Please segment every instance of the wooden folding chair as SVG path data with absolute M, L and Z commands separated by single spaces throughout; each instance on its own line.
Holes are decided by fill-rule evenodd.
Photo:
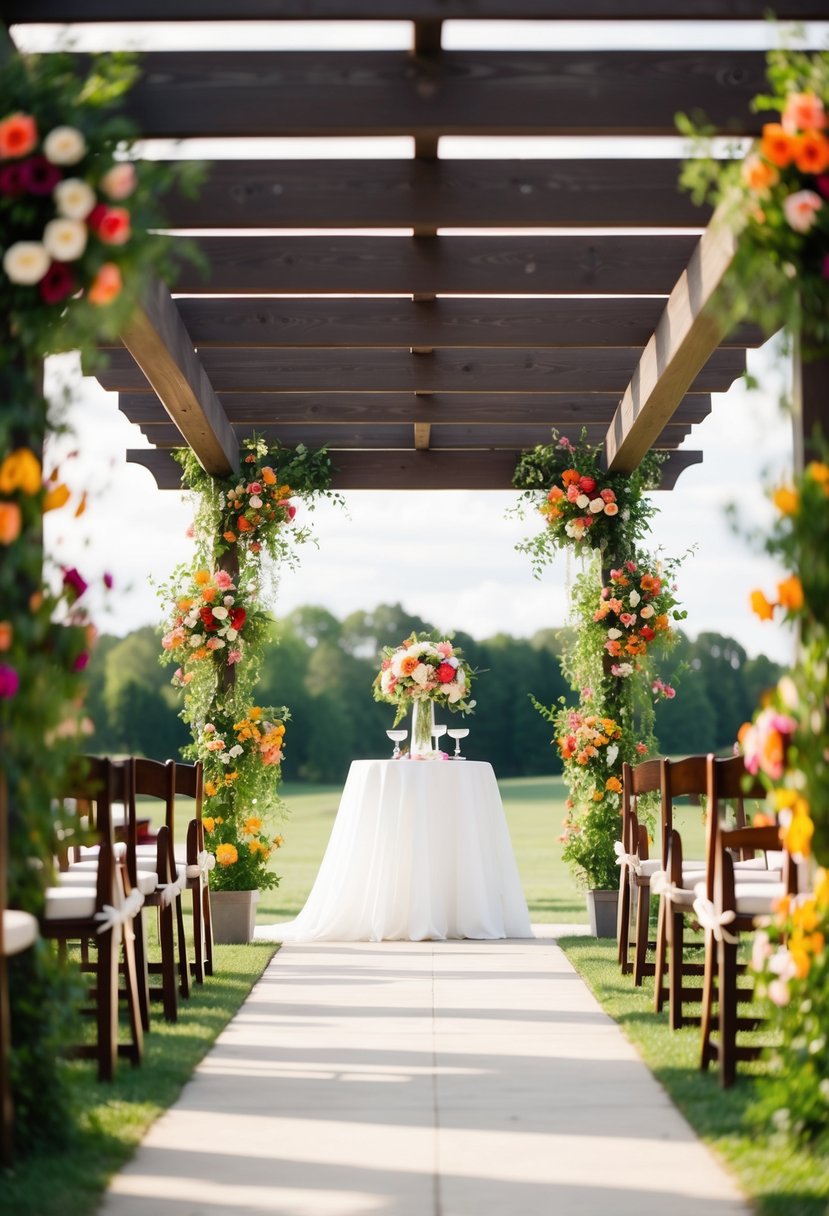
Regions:
M 98 849 L 95 864 L 84 881 L 58 885 L 47 890 L 41 928 L 43 936 L 57 942 L 64 953 L 69 942 L 81 941 L 92 947 L 86 951 L 93 980 L 91 993 L 96 1024 L 95 1045 L 82 1044 L 73 1049 L 73 1055 L 97 1059 L 99 1080 L 112 1080 L 118 1054 L 124 1054 L 137 1066 L 143 1056 L 143 1035 L 132 924 L 142 900 L 140 892 L 125 887 L 119 867 L 115 864 L 112 831 L 112 804 L 122 792 L 122 781 L 107 759 L 86 758 L 62 791 L 62 798 L 75 801 L 79 817 L 85 816 L 84 830 L 98 837 Z M 119 948 L 123 947 L 129 1039 L 124 1045 L 118 1043 Z
M 201 984 L 206 976 L 213 975 L 213 941 L 209 881 L 210 855 L 205 848 L 202 817 L 203 803 L 203 767 L 198 761 L 195 765 L 175 763 L 175 794 L 194 799 L 195 805 L 195 817 L 188 823 L 185 866 L 187 888 L 192 893 L 195 957 L 192 967 L 195 982 Z
M 725 828 L 722 817 L 723 802 L 750 797 L 762 797 L 765 791 L 757 783 L 746 793 L 746 771 L 742 757 L 719 761 L 710 756 L 708 787 L 709 813 L 712 823 L 714 865 L 709 867 L 705 887 L 700 886 L 694 908 L 706 931 L 706 950 L 701 1031 L 701 1067 L 704 1071 L 712 1060 L 718 1061 L 721 1085 L 728 1088 L 735 1080 L 737 1061 L 757 1059 L 762 1047 L 737 1044 L 738 1031 L 755 1029 L 761 1019 L 738 1016 L 738 1004 L 752 995 L 738 987 L 738 948 L 741 934 L 754 931 L 756 918 L 770 915 L 777 900 L 786 894 L 796 894 L 797 870 L 785 853 L 781 881 L 757 881 L 744 870 L 744 877 L 735 882 L 734 853 L 746 854 L 781 850 L 777 826 Z M 714 1038 L 714 1008 L 716 996 L 718 1033 Z
M 624 762 L 622 770 L 622 842 L 617 851 L 621 868 L 618 923 L 617 928 L 620 966 L 624 975 L 633 970 L 635 985 L 640 986 L 645 975 L 653 973 L 653 967 L 647 964 L 650 875 L 660 867 L 660 861 L 649 857 L 647 829 L 639 822 L 639 800 L 642 795 L 659 792 L 661 785 L 661 761 L 653 759 L 634 766 Z M 634 893 L 636 897 L 636 930 L 634 960 L 632 967 L 629 959 L 631 916 Z
M 27 912 L 7 908 L 8 801 L 5 775 L 0 771 L 0 1164 L 10 1168 L 13 1159 L 14 1115 L 10 1075 L 11 1025 L 7 959 L 29 948 L 38 938 L 38 924 L 36 918 Z

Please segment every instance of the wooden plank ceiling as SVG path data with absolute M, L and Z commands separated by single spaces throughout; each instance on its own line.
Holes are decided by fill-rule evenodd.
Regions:
M 199 199 L 170 198 L 168 218 L 181 243 L 196 239 L 209 267 L 206 276 L 184 258 L 172 293 L 157 283 L 99 378 L 155 447 L 128 453 L 166 488 L 178 486 L 179 472 L 168 450 L 187 441 L 212 473 L 234 469 L 240 441 L 255 430 L 286 444 L 330 445 L 339 488 L 508 488 L 520 450 L 548 439 L 551 426 L 605 445 L 610 468 L 632 469 L 651 445 L 673 453 L 666 467 L 666 489 L 701 453 L 676 450 L 745 367 L 745 350 L 760 340 L 749 325 L 728 334 L 706 311 L 734 250 L 710 230 L 698 239 L 708 216 L 677 191 L 678 162 L 656 156 L 439 159 L 441 136 L 636 136 L 645 141 L 675 133 L 674 114 L 701 108 L 721 133 L 753 135 L 763 120 L 747 104 L 763 85 L 763 57 L 758 52 L 693 50 L 680 25 L 674 50 L 443 50 L 442 21 L 450 19 L 643 20 L 762 19 L 764 0 L 225 0 L 1 0 L 0 11 L 11 28 L 28 23 L 391 20 L 412 22 L 411 50 L 180 50 L 187 38 L 147 54 L 127 108 L 146 138 L 410 136 L 412 159 L 220 159 L 211 164 Z M 825 17 L 825 0 L 777 0 L 779 17 Z

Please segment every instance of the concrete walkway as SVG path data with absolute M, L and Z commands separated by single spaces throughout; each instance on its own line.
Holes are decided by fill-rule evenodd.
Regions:
M 548 938 L 533 941 L 290 945 L 282 948 L 245 1005 L 196 1072 L 175 1106 L 154 1125 L 131 1165 L 116 1177 L 102 1208 L 104 1216 L 241 1216 L 251 1212 L 280 1216 L 620 1216 L 734 1216 L 751 1211 L 731 1180 L 697 1139 L 615 1025 L 604 1014 L 554 942 Z

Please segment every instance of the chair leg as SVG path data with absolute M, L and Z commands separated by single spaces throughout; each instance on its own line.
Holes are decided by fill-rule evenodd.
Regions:
M 159 910 L 159 933 L 161 952 L 162 998 L 165 1021 L 172 1022 L 177 1021 L 177 990 L 173 911 L 172 905 L 160 905 Z
M 10 1077 L 10 1015 L 8 981 L 6 957 L 0 954 L 0 1163 L 7 1168 L 11 1168 L 13 1156 L 13 1108 Z
M 148 1032 L 150 1028 L 149 974 L 144 923 L 142 914 L 140 910 L 133 920 L 134 935 L 133 950 L 137 973 L 137 993 L 143 1031 Z
M 669 914 L 669 905 L 666 896 L 661 896 L 659 902 L 656 945 L 654 1003 L 654 1009 L 656 1013 L 661 1013 L 664 1002 L 663 989 L 665 977 L 667 922 Z
M 175 900 L 175 912 L 178 949 L 179 991 L 183 998 L 188 999 L 190 994 L 189 965 L 183 911 L 183 896 L 181 892 Z
M 203 887 L 202 904 L 204 927 L 205 953 L 205 974 L 211 977 L 214 973 L 213 934 L 209 884 L 205 882 Z
M 728 1088 L 734 1083 L 736 1071 L 737 1003 L 737 946 L 725 940 L 719 943 L 719 1050 L 720 1080 L 723 1088 Z
M 649 925 L 650 894 L 649 883 L 643 881 L 637 889 L 636 943 L 635 950 L 634 975 L 634 982 L 637 987 L 642 985 L 645 972 L 648 945 Z
M 716 957 L 716 942 L 711 932 L 707 932 L 705 943 L 705 960 L 702 1003 L 700 1053 L 700 1069 L 706 1072 L 710 1060 L 714 1053 L 711 1041 L 711 1033 L 713 1022 L 713 1015 Z
M 670 940 L 669 987 L 669 1025 L 672 1030 L 680 1029 L 683 1025 L 683 1003 L 682 999 L 683 981 L 684 925 L 684 914 L 680 911 L 671 911 L 670 916 L 669 936 Z
M 617 922 L 618 960 L 623 976 L 631 972 L 631 965 L 629 957 L 631 900 L 628 867 L 623 861 L 621 867 Z
M 203 909 L 203 883 L 200 877 L 191 888 L 192 898 L 194 949 L 193 978 L 196 984 L 203 984 L 205 977 L 205 947 Z
M 121 930 L 110 929 L 98 936 L 97 961 L 95 981 L 97 989 L 96 1006 L 98 1080 L 110 1081 L 114 1078 L 118 1051 L 118 944 Z
M 126 983 L 127 1007 L 130 1038 L 127 1050 L 133 1066 L 139 1065 L 143 1056 L 143 1028 L 140 996 L 141 986 L 141 974 L 138 968 L 135 947 L 135 940 L 131 926 L 126 924 L 122 932 L 123 968 Z

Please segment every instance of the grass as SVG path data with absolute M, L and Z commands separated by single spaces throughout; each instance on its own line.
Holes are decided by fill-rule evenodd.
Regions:
M 563 817 L 565 792 L 561 777 L 538 777 L 503 780 L 499 784 L 518 866 L 532 920 L 536 922 L 582 923 L 587 919 L 585 899 L 562 860 L 558 838 Z M 257 918 L 260 924 L 289 919 L 297 915 L 307 898 L 326 847 L 341 794 L 341 787 L 297 785 L 284 786 L 283 794 L 291 814 L 282 829 L 286 844 L 276 859 L 276 868 L 281 877 L 279 889 L 261 894 Z
M 96 1082 L 94 1065 L 80 1061 L 62 1065 L 68 1071 L 76 1122 L 69 1143 L 63 1148 L 50 1147 L 47 1153 L 30 1157 L 0 1178 L 0 1212 L 15 1216 L 88 1216 L 95 1211 L 109 1179 L 130 1157 L 152 1122 L 173 1102 L 199 1062 L 247 996 L 275 951 L 274 945 L 259 943 L 248 946 L 216 946 L 216 974 L 202 986 L 193 985 L 191 1000 L 180 1002 L 178 1023 L 166 1024 L 154 1004 L 152 1030 L 145 1040 L 146 1055 L 140 1068 L 132 1069 L 127 1061 L 120 1061 L 115 1081 L 107 1086 Z
M 752 1125 L 749 1111 L 764 1073 L 764 1064 L 743 1065 L 736 1086 L 722 1091 L 713 1072 L 703 1074 L 698 1067 L 699 1028 L 691 1027 L 671 1033 L 666 1014 L 654 1015 L 652 982 L 637 990 L 629 977 L 622 977 L 616 962 L 616 943 L 575 937 L 562 939 L 560 943 L 607 1013 L 617 1021 L 659 1081 L 699 1135 L 718 1152 L 762 1216 L 826 1216 L 829 1197 L 829 1159 L 794 1149 L 785 1140 L 775 1141 Z

